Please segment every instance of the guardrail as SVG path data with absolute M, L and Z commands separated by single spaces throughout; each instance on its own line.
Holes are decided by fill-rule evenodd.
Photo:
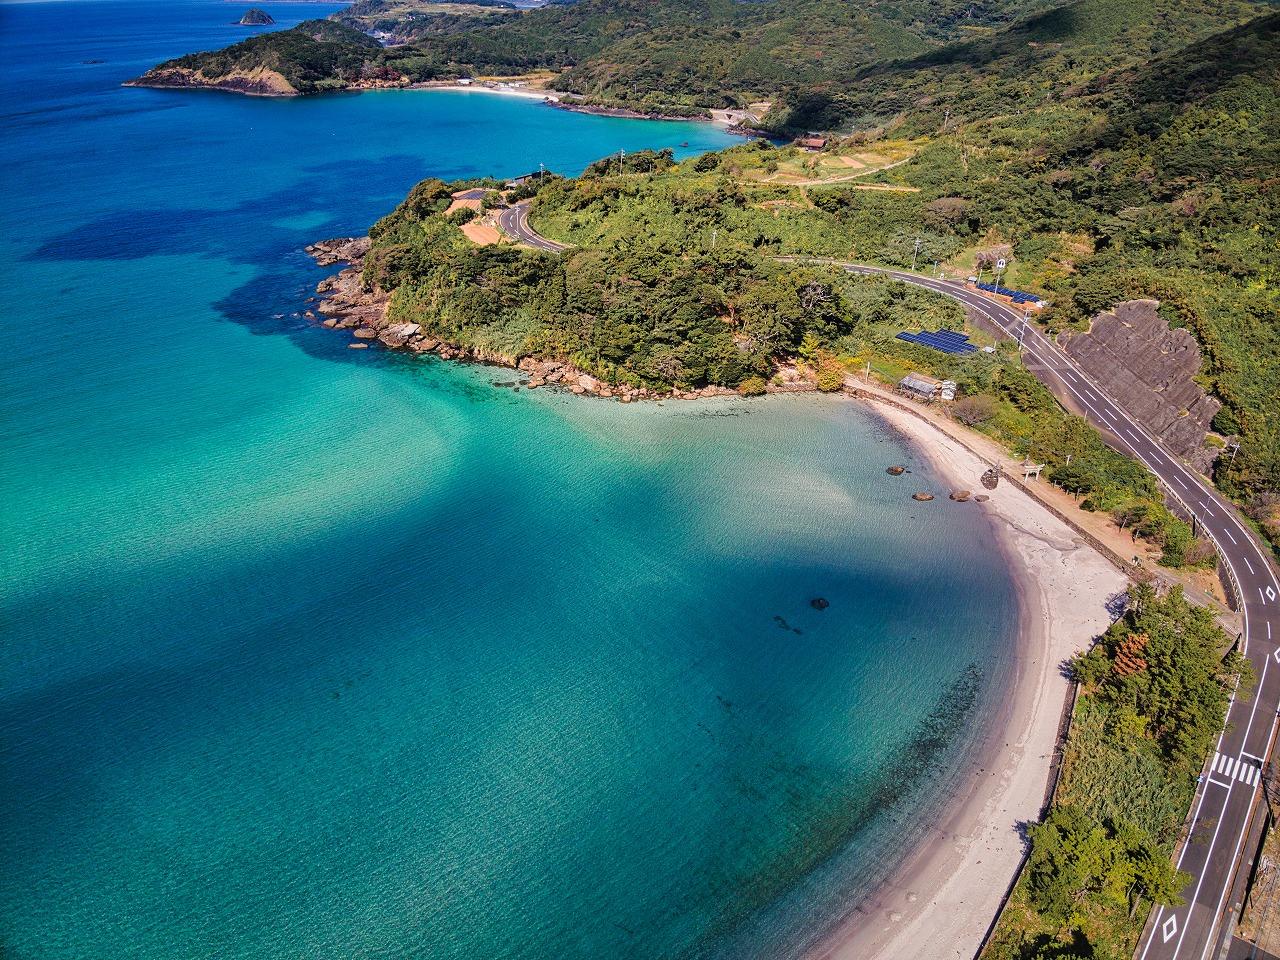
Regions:
M 1217 538 L 1207 526 L 1199 521 L 1195 511 L 1182 496 L 1156 474 L 1152 472 L 1160 486 L 1197 524 L 1201 533 L 1205 535 L 1214 546 L 1219 562 L 1219 568 L 1226 571 L 1228 583 L 1235 602 L 1228 605 L 1234 610 L 1238 611 L 1244 603 L 1244 595 L 1231 565 L 1226 558 L 1226 553 Z

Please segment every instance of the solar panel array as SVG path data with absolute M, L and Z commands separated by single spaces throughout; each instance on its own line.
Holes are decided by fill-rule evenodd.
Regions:
M 923 331 L 917 333 L 901 332 L 896 335 L 898 339 L 934 349 L 947 354 L 962 355 L 975 352 L 978 348 L 970 342 L 968 335 L 949 330 L 941 330 L 933 332 Z
M 998 286 L 994 284 L 978 282 L 976 288 L 1002 296 L 1009 297 L 1016 304 L 1021 305 L 1031 303 L 1040 303 L 1041 299 L 1037 295 Z

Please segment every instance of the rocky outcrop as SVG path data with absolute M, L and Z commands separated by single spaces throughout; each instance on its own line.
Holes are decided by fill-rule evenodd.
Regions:
M 210 77 L 195 69 L 176 67 L 152 69 L 140 77 L 126 82 L 124 86 L 188 89 L 213 89 L 255 96 L 296 96 L 300 93 L 280 72 L 263 68 L 247 71 L 232 71 L 222 75 Z
M 1137 300 L 1120 303 L 1111 310 L 1096 315 L 1088 332 L 1072 335 L 1064 344 L 1067 353 L 1130 413 L 1178 455 L 1205 471 L 1211 464 L 1218 449 L 1204 444 L 1212 419 L 1222 405 L 1193 380 L 1201 368 L 1201 353 L 1195 338 L 1187 329 L 1171 329 L 1158 312 L 1158 300 Z
M 338 263 L 358 264 L 362 262 L 372 244 L 368 236 L 339 238 L 319 242 L 305 247 L 305 252 L 312 256 L 320 266 L 328 266 Z
M 275 20 L 263 10 L 254 8 L 247 11 L 238 22 L 237 25 L 246 26 L 261 26 L 274 24 Z

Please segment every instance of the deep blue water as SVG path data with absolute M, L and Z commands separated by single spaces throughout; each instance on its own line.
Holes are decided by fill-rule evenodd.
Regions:
M 626 406 L 498 387 L 511 373 L 363 351 L 298 315 L 321 275 L 300 250 L 314 239 L 362 231 L 424 176 L 512 175 L 538 165 L 570 174 L 610 151 L 689 144 L 684 154 L 732 142 L 714 127 L 585 117 L 484 94 L 401 92 L 282 101 L 119 87 L 158 59 L 244 37 L 233 23 L 249 4 L 111 1 L 0 5 L 1 249 L 8 288 L 0 426 L 0 949 L 6 958 L 620 958 L 791 956 L 871 885 L 918 820 L 911 805 L 948 779 L 1005 669 L 1016 610 L 1010 583 L 973 505 L 913 503 L 909 490 L 941 483 L 863 409 L 824 399 Z M 265 4 L 282 27 L 337 5 Z M 914 464 L 906 481 L 883 473 L 890 462 Z

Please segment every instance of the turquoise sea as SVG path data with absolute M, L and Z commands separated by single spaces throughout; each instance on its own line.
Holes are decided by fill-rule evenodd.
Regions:
M 931 804 L 942 803 L 1009 663 L 1017 602 L 988 531 L 973 505 L 911 502 L 911 489 L 940 486 L 919 458 L 855 404 L 815 398 L 629 406 L 514 389 L 512 372 L 352 350 L 298 315 L 321 275 L 300 248 L 316 239 L 362 231 L 424 176 L 511 175 L 537 166 L 572 174 L 609 151 L 676 145 L 682 155 L 731 143 L 716 127 L 584 117 L 485 94 L 395 92 L 286 101 L 120 88 L 120 82 L 166 56 L 234 41 L 245 3 L 100 1 L 0 5 L 1 240 L 7 290 L 0 414 L 0 953 L 8 960 L 47 958 L 659 958 L 796 956 L 890 866 Z M 337 5 L 265 4 L 282 27 Z M 883 472 L 894 461 L 913 465 L 904 480 Z

